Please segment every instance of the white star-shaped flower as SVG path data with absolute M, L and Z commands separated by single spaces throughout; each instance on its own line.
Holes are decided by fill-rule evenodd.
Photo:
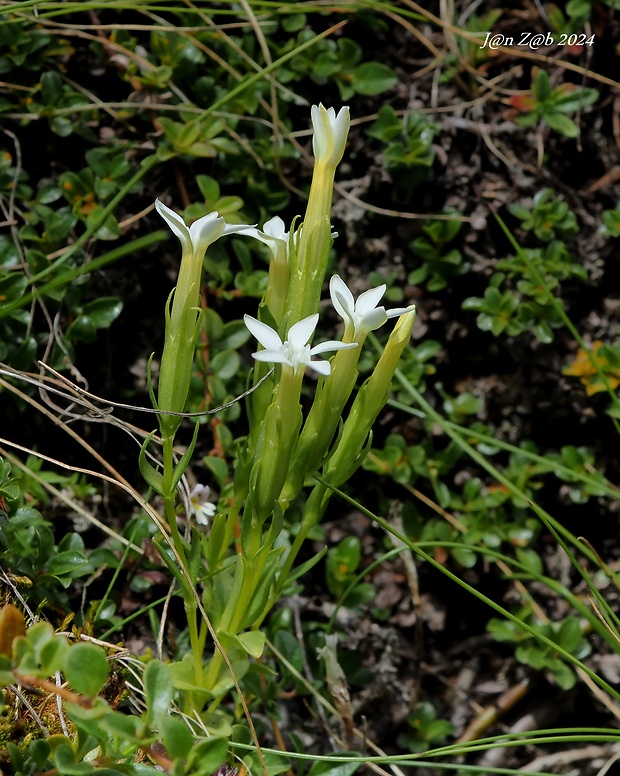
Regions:
M 245 325 L 254 336 L 265 349 L 254 353 L 253 357 L 257 360 L 272 363 L 281 363 L 295 370 L 307 367 L 326 377 L 331 373 L 331 364 L 325 360 L 313 361 L 311 356 L 330 351 L 345 349 L 357 347 L 357 343 L 344 343 L 336 341 L 327 341 L 311 348 L 308 343 L 314 333 L 319 317 L 317 313 L 303 319 L 292 326 L 288 333 L 288 339 L 283 343 L 276 331 L 266 324 L 248 315 L 244 316 Z
M 215 515 L 217 510 L 216 505 L 209 501 L 211 494 L 211 489 L 207 486 L 197 483 L 193 488 L 190 494 L 190 502 L 196 521 L 200 525 L 208 525 L 210 519 Z
M 370 332 L 382 326 L 389 318 L 398 317 L 413 310 L 413 306 L 405 308 L 397 308 L 387 311 L 383 306 L 377 307 L 386 290 L 387 286 L 384 284 L 364 292 L 355 300 L 350 290 L 344 282 L 338 275 L 333 275 L 330 281 L 330 293 L 333 305 L 345 323 L 345 337 L 357 340 L 363 338 Z
M 215 211 L 208 214 L 198 219 L 188 227 L 181 216 L 157 199 L 155 203 L 155 208 L 181 242 L 184 256 L 191 253 L 194 257 L 199 256 L 201 261 L 209 245 L 224 235 L 243 231 L 252 228 L 250 225 L 230 225 Z

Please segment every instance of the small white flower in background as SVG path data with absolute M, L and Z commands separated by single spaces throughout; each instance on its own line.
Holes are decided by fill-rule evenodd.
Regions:
M 350 122 L 349 108 L 345 106 L 336 114 L 333 108 L 326 109 L 323 105 L 312 105 L 311 112 L 312 125 L 314 130 L 313 139 L 313 152 L 317 162 L 324 163 L 335 168 L 341 160 L 344 153 Z
M 387 286 L 384 284 L 364 292 L 355 300 L 350 290 L 344 282 L 338 275 L 333 275 L 330 281 L 330 293 L 333 305 L 345 323 L 345 338 L 359 339 L 383 325 L 389 318 L 398 317 L 413 310 L 413 306 L 405 308 L 395 308 L 386 312 L 384 306 L 376 307 L 386 291 Z
M 184 256 L 190 253 L 195 257 L 200 255 L 200 262 L 209 245 L 224 235 L 243 231 L 252 227 L 248 225 L 230 225 L 215 211 L 204 216 L 197 220 L 188 227 L 181 216 L 157 199 L 155 203 L 155 208 L 181 242 Z
M 345 343 L 334 341 L 327 341 L 311 348 L 308 344 L 318 323 L 319 315 L 313 314 L 293 325 L 288 332 L 288 339 L 283 343 L 276 331 L 266 324 L 248 315 L 244 316 L 245 325 L 265 349 L 254 353 L 253 357 L 257 360 L 272 363 L 280 363 L 297 370 L 302 367 L 308 367 L 325 377 L 331 373 L 331 364 L 325 360 L 313 361 L 311 357 L 324 352 L 351 348 L 356 347 L 357 343 Z
M 211 489 L 207 486 L 197 483 L 193 488 L 190 494 L 190 500 L 193 513 L 197 523 L 205 526 L 209 524 L 209 520 L 215 515 L 217 510 L 216 505 L 209 501 L 211 494 Z

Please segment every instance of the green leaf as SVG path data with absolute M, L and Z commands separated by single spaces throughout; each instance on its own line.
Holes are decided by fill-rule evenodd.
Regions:
M 222 490 L 227 483 L 229 472 L 227 461 L 217 456 L 207 456 L 203 458 L 203 462 L 215 477 L 217 481 L 218 487 Z
M 543 573 L 543 564 L 539 554 L 535 551 L 533 549 L 517 547 L 516 552 L 517 558 L 532 574 L 539 575 Z
M 47 741 L 43 740 L 35 740 L 30 742 L 28 749 L 31 756 L 39 770 L 43 770 L 51 752 L 51 748 Z
M 66 744 L 62 744 L 57 747 L 53 753 L 53 760 L 58 770 L 59 776 L 87 776 L 93 772 L 94 768 L 90 763 L 76 763 L 75 759 L 75 755 L 72 747 Z
M 303 671 L 305 660 L 304 653 L 298 641 L 292 633 L 287 630 L 279 630 L 275 633 L 274 640 L 275 647 L 298 672 Z M 290 673 L 283 665 L 282 669 L 286 674 Z
M 569 617 L 561 625 L 557 634 L 557 643 L 567 651 L 574 654 L 582 639 L 582 630 L 578 620 L 574 617 Z
M 163 475 L 152 466 L 146 459 L 146 450 L 151 440 L 156 432 L 153 430 L 145 440 L 141 448 L 139 456 L 139 468 L 142 475 L 147 483 L 154 491 L 160 495 L 164 495 L 163 491 L 164 487 Z
M 555 130 L 567 137 L 572 138 L 577 137 L 579 133 L 579 129 L 576 123 L 566 115 L 559 113 L 544 113 L 544 119 L 550 128 Z
M 220 187 L 217 181 L 212 177 L 204 175 L 198 175 L 196 178 L 196 182 L 205 201 L 212 204 L 218 200 L 220 196 Z
M 62 197 L 62 190 L 55 181 L 51 181 L 40 186 L 37 192 L 37 201 L 42 204 L 51 204 Z
M 183 149 L 185 153 L 193 156 L 207 158 L 211 158 L 217 156 L 216 144 L 216 140 L 208 143 L 202 142 L 198 142 L 194 143 L 190 146 Z M 221 139 L 220 143 L 223 144 L 225 140 Z
M 180 149 L 186 150 L 200 138 L 202 128 L 198 120 L 193 120 L 186 123 L 180 130 L 175 140 L 176 147 Z
M 51 562 L 48 569 L 49 573 L 57 576 L 68 575 L 88 564 L 88 562 L 84 554 L 78 551 L 69 550 L 67 551 L 58 553 Z
M 191 460 L 195 448 L 200 427 L 199 422 L 196 422 L 192 440 L 184 454 L 174 468 L 171 486 L 173 492 L 175 491 Z
M 319 552 L 303 563 L 291 570 L 287 578 L 287 582 L 289 583 L 303 576 L 321 560 L 326 553 L 328 548 L 325 545 Z
M 472 568 L 475 566 L 478 557 L 476 552 L 463 547 L 464 548 L 454 548 L 450 553 L 459 564 L 466 568 Z
M 41 89 L 40 93 L 43 100 L 47 105 L 55 105 L 60 101 L 63 89 L 62 79 L 58 73 L 51 71 L 43 73 L 40 80 L 41 84 Z
M 82 312 L 89 317 L 96 328 L 108 328 L 111 324 L 120 314 L 123 308 L 123 304 L 121 300 L 116 297 L 101 297 L 84 305 Z
M 110 706 L 102 697 L 96 697 L 91 708 L 86 708 L 75 703 L 67 702 L 66 707 L 67 715 L 71 721 L 75 723 L 76 728 L 83 730 L 96 738 L 101 738 L 101 730 L 99 726 L 99 721 L 110 713 Z
M 166 117 L 158 117 L 158 123 L 162 128 L 167 139 L 175 146 L 177 138 L 180 132 L 183 128 L 183 124 L 174 121 Z
M 194 747 L 191 751 L 188 760 L 186 772 L 192 773 L 192 776 L 209 776 L 218 770 L 219 766 L 223 764 L 226 759 L 228 752 L 228 742 L 226 738 L 212 737 L 206 741 L 202 742 Z
M 514 623 L 496 618 L 491 618 L 487 625 L 487 630 L 495 640 L 502 642 L 516 642 L 521 640 L 526 636 L 525 632 L 518 628 Z
M 551 94 L 551 88 L 549 76 L 547 72 L 542 70 L 539 70 L 536 76 L 533 87 L 533 91 L 538 102 L 543 102 L 548 100 Z
M 303 29 L 308 21 L 305 13 L 292 13 L 289 15 L 284 17 L 281 22 L 284 30 L 289 33 L 297 32 Z
M 430 270 L 429 265 L 425 264 L 416 270 L 412 271 L 408 276 L 407 280 L 409 284 L 415 286 L 425 281 L 428 276 Z
M 361 763 L 357 762 L 345 762 L 341 763 L 318 761 L 313 764 L 307 776 L 351 776 L 360 767 Z M 340 752 L 337 756 L 359 756 L 358 752 Z
M 238 681 L 246 674 L 250 666 L 249 660 L 245 649 L 236 635 L 221 631 L 217 634 L 221 645 L 225 652 L 233 668 L 233 670 Z M 214 696 L 218 696 L 228 690 L 234 684 L 229 671 L 228 666 L 224 664 L 221 669 L 219 674 L 215 681 L 214 685 L 211 689 Z
M 210 366 L 212 372 L 218 376 L 221 380 L 226 381 L 231 379 L 239 371 L 241 360 L 239 354 L 234 350 L 227 349 L 216 354 L 211 361 Z
M 546 321 L 542 321 L 533 326 L 533 332 L 535 336 L 538 341 L 544 344 L 550 344 L 554 338 L 553 333 L 551 329 Z
M 159 660 L 151 660 L 144 669 L 143 680 L 147 709 L 147 718 L 148 724 L 157 724 L 161 718 L 167 715 L 172 704 L 173 690 L 172 674 L 168 666 Z
M 163 742 L 170 758 L 174 760 L 177 758 L 186 759 L 194 743 L 194 736 L 185 723 L 180 718 L 176 717 L 167 716 L 161 721 L 160 726 Z
M 92 644 L 80 643 L 70 648 L 65 658 L 63 671 L 68 682 L 75 691 L 91 698 L 95 697 L 103 687 L 108 677 L 108 663 L 104 651 Z
M 96 338 L 96 327 L 92 320 L 86 315 L 79 315 L 68 328 L 67 333 L 67 337 L 72 340 L 80 341 L 88 344 L 93 342 Z
M 555 99 L 555 109 L 563 113 L 574 113 L 592 105 L 598 100 L 599 94 L 597 90 L 592 88 L 577 88 L 579 89 L 566 90 L 560 99 Z
M 201 721 L 208 733 L 213 736 L 218 737 L 230 737 L 232 733 L 232 726 L 229 718 L 223 715 L 219 709 L 215 712 L 201 712 Z
M 260 658 L 264 649 L 266 638 L 265 634 L 258 630 L 241 633 L 238 637 L 241 643 L 250 656 L 256 659 Z
M 206 560 L 208 568 L 215 568 L 220 560 L 225 554 L 228 547 L 225 543 L 226 533 L 227 516 L 223 513 L 217 513 L 212 520 L 208 537 L 202 535 L 202 556 Z
M 12 301 L 22 296 L 25 291 L 27 284 L 27 279 L 25 275 L 21 273 L 13 273 L 0 280 L 0 302 Z
M 555 681 L 561 689 L 568 690 L 572 689 L 576 682 L 575 674 L 571 668 L 567 665 L 558 660 L 559 661 L 553 661 L 552 665 L 548 666 L 552 674 Z
M 31 645 L 38 660 L 42 649 L 54 636 L 54 630 L 50 623 L 41 621 L 32 626 L 28 629 L 26 638 L 29 645 Z
M 100 727 L 122 740 L 136 744 L 140 743 L 144 724 L 140 717 L 135 716 L 119 712 L 111 711 L 101 719 L 99 723 Z
M 250 332 L 242 321 L 234 321 L 224 324 L 222 335 L 219 339 L 218 344 L 221 348 L 227 348 L 236 350 L 246 343 L 250 337 Z
M 191 692 L 196 694 L 197 698 L 205 702 L 213 696 L 209 690 L 196 684 L 195 674 L 192 655 L 188 654 L 182 661 L 178 661 L 170 664 L 170 668 L 172 675 L 175 688 Z
M 398 83 L 398 78 L 394 72 L 387 66 L 377 62 L 367 62 L 356 68 L 353 74 L 353 87 L 357 93 L 367 96 L 372 96 L 377 95 L 390 89 Z
M 43 671 L 48 675 L 52 675 L 61 670 L 63 665 L 66 654 L 69 648 L 69 644 L 64 636 L 56 635 L 53 639 L 46 643 L 40 650 L 40 660 Z
M 264 751 L 263 758 L 268 776 L 275 776 L 291 769 L 291 760 L 281 755 Z M 253 753 L 250 755 L 246 755 L 243 760 L 250 773 L 262 773 L 262 767 L 257 754 Z
M 375 138 L 384 142 L 388 142 L 401 135 L 403 131 L 402 121 L 396 114 L 394 110 L 391 106 L 385 105 L 380 108 L 377 114 L 377 120 L 372 124 L 367 133 L 370 137 Z

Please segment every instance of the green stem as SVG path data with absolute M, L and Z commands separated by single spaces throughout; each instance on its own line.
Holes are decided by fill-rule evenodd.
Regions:
M 280 571 L 272 593 L 257 625 L 259 625 L 272 607 L 278 600 L 291 572 L 294 563 L 303 543 L 312 529 L 320 520 L 326 507 L 329 496 L 326 485 L 318 482 L 313 489 L 306 503 L 302 521 L 297 531 L 293 542 Z
M 187 560 L 179 531 L 177 526 L 175 504 L 175 492 L 172 485 L 174 470 L 174 437 L 168 436 L 162 436 L 163 458 L 163 498 L 166 518 L 169 526 L 174 546 L 179 555 L 184 567 L 187 568 Z
M 227 516 L 224 536 L 224 540 L 222 544 L 222 549 L 227 549 L 233 542 L 235 535 L 235 529 L 239 516 L 241 508 L 241 501 L 235 497 L 231 506 Z
M 188 622 L 188 628 L 193 659 L 194 669 L 194 679 L 197 686 L 203 686 L 203 644 L 199 632 L 197 616 L 197 604 L 193 597 L 185 601 L 185 609 Z
M 165 495 L 163 497 L 166 519 L 168 523 L 173 544 L 180 559 L 183 568 L 188 570 L 189 566 L 181 536 L 177 525 L 175 503 L 176 490 L 172 486 L 174 471 L 174 436 L 163 436 L 162 440 L 163 452 L 163 488 Z M 184 584 L 181 588 L 183 596 L 194 666 L 195 685 L 201 686 L 203 678 L 203 666 L 202 662 L 204 646 L 204 641 L 200 636 L 198 628 L 197 611 L 197 604 L 192 590 Z

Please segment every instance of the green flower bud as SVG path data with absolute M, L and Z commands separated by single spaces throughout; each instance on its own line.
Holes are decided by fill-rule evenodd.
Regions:
M 320 105 L 312 107 L 313 143 L 315 162 L 307 209 L 301 230 L 298 249 L 291 265 L 290 290 L 285 320 L 285 328 L 317 310 L 327 267 L 332 240 L 331 227 L 331 210 L 335 172 L 344 152 L 350 123 L 348 107 L 343 107 L 337 115 L 333 108 L 327 109 Z
M 337 486 L 346 481 L 360 465 L 366 453 L 367 441 L 373 425 L 378 415 L 385 405 L 390 395 L 391 382 L 403 351 L 409 342 L 415 319 L 415 308 L 409 312 L 401 315 L 372 374 L 362 386 L 354 402 L 336 447 L 324 469 L 324 477 L 330 484 Z

